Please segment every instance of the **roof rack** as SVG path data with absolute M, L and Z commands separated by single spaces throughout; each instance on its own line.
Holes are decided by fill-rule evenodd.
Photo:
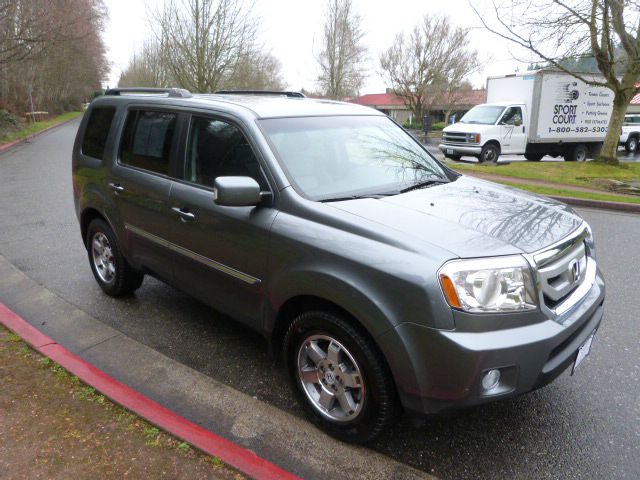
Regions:
M 304 94 L 300 92 L 290 91 L 282 91 L 260 90 L 219 90 L 214 93 L 217 94 L 231 94 L 254 95 L 275 95 L 286 96 L 290 98 L 306 98 Z
M 189 98 L 193 96 L 188 90 L 179 88 L 161 88 L 139 87 L 127 87 L 125 88 L 112 88 L 107 90 L 104 95 L 111 96 L 119 96 L 122 94 L 167 94 L 171 98 Z

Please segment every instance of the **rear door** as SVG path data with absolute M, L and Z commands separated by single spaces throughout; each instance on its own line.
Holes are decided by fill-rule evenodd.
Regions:
M 176 137 L 179 117 L 177 112 L 154 109 L 133 108 L 128 111 L 117 159 L 108 185 L 114 196 L 119 216 L 125 230 L 125 250 L 129 258 L 137 265 L 142 265 L 159 277 L 169 282 L 172 278 L 171 252 L 167 240 L 169 224 L 173 219 L 169 205 L 169 194 L 172 182 L 172 174 L 175 170 L 177 145 Z
M 181 171 L 182 181 L 177 181 L 171 190 L 170 205 L 174 212 L 169 231 L 169 239 L 175 252 L 174 269 L 176 282 L 182 288 L 214 307 L 256 328 L 261 326 L 270 231 L 276 212 L 273 203 L 275 191 L 270 189 L 259 160 L 258 153 L 236 121 L 231 118 L 202 115 L 195 115 L 190 118 L 183 167 Z M 263 191 L 272 191 L 271 195 L 262 205 L 243 207 L 218 206 L 214 201 L 213 182 L 219 176 L 249 176 L 258 181 Z

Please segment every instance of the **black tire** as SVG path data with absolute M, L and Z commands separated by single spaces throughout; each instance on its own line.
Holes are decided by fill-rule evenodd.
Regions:
M 479 162 L 482 163 L 488 162 L 489 163 L 497 163 L 500 154 L 500 150 L 499 146 L 493 143 L 488 143 L 483 146 L 479 158 Z
M 586 145 L 582 144 L 576 144 L 576 145 L 569 147 L 565 153 L 564 156 L 565 161 L 586 161 L 589 155 L 589 151 Z
M 124 296 L 132 293 L 141 286 L 144 276 L 130 266 L 121 253 L 116 236 L 106 222 L 101 219 L 94 219 L 89 225 L 85 241 L 90 265 L 96 281 L 105 293 L 114 297 Z M 107 269 L 96 257 L 108 258 L 107 262 L 113 269 Z M 101 255 L 99 246 L 94 247 L 94 242 L 99 243 L 103 249 Z
M 637 136 L 630 136 L 625 144 L 625 149 L 627 153 L 631 153 L 631 154 L 635 153 L 638 149 L 638 143 L 639 141 Z
M 449 159 L 453 161 L 460 161 L 461 157 L 460 155 L 445 155 L 445 158 Z
M 524 155 L 527 161 L 540 161 L 544 156 L 544 154 L 538 153 L 525 153 L 525 155 Z
M 358 443 L 367 443 L 376 438 L 395 419 L 399 407 L 395 386 L 387 366 L 381 354 L 362 331 L 340 316 L 326 311 L 310 311 L 302 314 L 295 318 L 285 335 L 283 352 L 292 388 L 311 422 L 331 435 L 343 441 Z M 310 344 L 309 340 L 320 337 L 331 337 L 347 351 L 341 357 L 346 360 L 338 365 L 343 366 L 349 362 L 347 354 L 354 359 L 361 385 L 353 395 L 354 403 L 360 411 L 351 419 L 337 420 L 330 418 L 331 409 L 321 413 L 319 405 L 313 403 L 299 372 L 300 359 Z M 328 384 L 318 368 L 317 371 L 317 385 L 307 384 L 321 393 L 323 389 L 334 395 L 328 387 L 348 389 L 341 385 Z M 337 402 L 340 392 L 336 390 L 333 409 L 341 411 L 341 402 Z M 334 378 L 337 384 L 343 384 L 338 372 Z M 328 347 L 323 361 L 328 362 L 330 358 Z M 316 346 L 320 346 L 319 339 Z

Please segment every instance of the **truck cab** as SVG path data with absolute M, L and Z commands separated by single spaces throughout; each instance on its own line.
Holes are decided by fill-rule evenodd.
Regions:
M 524 154 L 527 143 L 527 132 L 529 124 L 529 117 L 526 104 L 510 103 L 490 103 L 476 106 L 464 115 L 457 124 L 446 127 L 443 131 L 443 142 L 439 147 L 446 157 L 457 161 L 464 155 L 470 155 L 478 157 L 480 162 L 495 162 L 500 154 Z
M 619 141 L 619 145 L 624 146 L 626 151 L 633 154 L 638 151 L 640 139 L 640 113 L 635 114 L 626 114 Z

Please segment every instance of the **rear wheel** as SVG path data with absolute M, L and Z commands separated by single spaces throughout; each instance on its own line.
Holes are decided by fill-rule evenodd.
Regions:
M 90 224 L 87 231 L 86 243 L 90 265 L 96 281 L 106 294 L 116 297 L 126 295 L 131 293 L 141 286 L 144 276 L 131 267 L 122 255 L 115 235 L 107 223 L 100 219 L 95 219 Z
M 365 335 L 342 317 L 332 313 L 321 311 L 302 313 L 292 322 L 285 337 L 285 357 L 291 383 L 299 401 L 311 421 L 317 426 L 343 441 L 359 443 L 369 442 L 379 435 L 395 417 L 397 408 L 397 399 L 394 385 L 385 363 L 380 354 Z
M 588 149 L 586 145 L 582 144 L 577 144 L 567 149 L 564 156 L 565 161 L 576 161 L 580 162 L 585 161 L 588 157 Z
M 638 137 L 634 136 L 630 137 L 629 137 L 625 145 L 625 150 L 629 153 L 635 153 L 638 149 Z
M 493 163 L 497 163 L 500 153 L 499 147 L 496 144 L 490 143 L 483 146 L 480 154 L 479 161 L 481 163 L 489 162 Z
M 531 161 L 540 161 L 544 156 L 544 154 L 536 153 L 525 153 L 525 156 L 526 160 Z

